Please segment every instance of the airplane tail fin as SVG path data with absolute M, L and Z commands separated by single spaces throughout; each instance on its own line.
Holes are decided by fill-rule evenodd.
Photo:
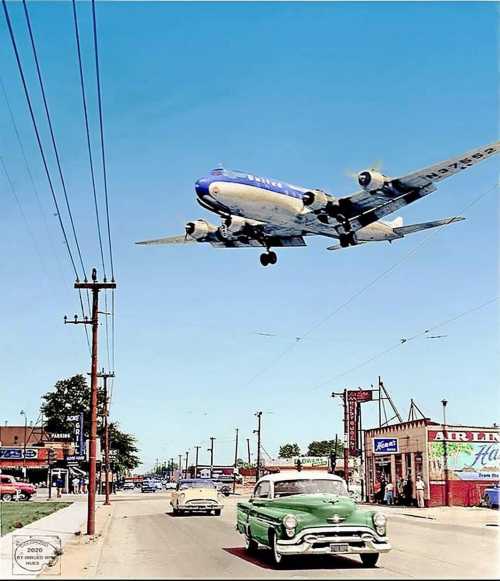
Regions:
M 466 218 L 459 216 L 454 217 L 438 220 L 423 223 L 407 225 L 408 226 L 397 226 L 395 227 L 390 224 L 394 232 L 399 235 L 403 236 L 424 230 L 428 229 L 442 226 L 456 222 L 464 220 Z

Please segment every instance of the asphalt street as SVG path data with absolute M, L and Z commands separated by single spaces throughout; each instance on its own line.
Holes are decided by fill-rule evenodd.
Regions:
M 139 494 L 114 496 L 113 517 L 105 534 L 96 569 L 96 576 L 100 578 L 132 577 L 137 578 L 220 578 L 242 579 L 254 578 L 282 578 L 305 579 L 338 577 L 362 579 L 383 578 L 498 578 L 500 570 L 498 556 L 499 529 L 492 527 L 456 527 L 398 515 L 389 520 L 389 537 L 394 550 L 381 556 L 376 569 L 365 569 L 357 557 L 326 556 L 293 558 L 280 570 L 274 569 L 266 550 L 260 551 L 257 558 L 247 556 L 243 546 L 243 538 L 235 531 L 235 522 L 237 497 L 228 497 L 221 517 L 203 515 L 173 516 L 170 509 L 168 494 L 143 495 Z

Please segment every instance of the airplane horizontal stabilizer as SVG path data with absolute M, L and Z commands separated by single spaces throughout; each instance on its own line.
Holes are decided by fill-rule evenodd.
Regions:
M 403 236 L 414 233 L 419 231 L 442 226 L 456 222 L 464 220 L 466 218 L 459 216 L 454 217 L 438 220 L 423 223 L 407 225 L 407 226 L 394 227 L 393 230 L 396 234 Z
M 136 242 L 135 244 L 142 245 L 170 245 L 189 244 L 197 241 L 189 236 L 181 235 L 177 235 L 179 236 L 174 236 L 157 239 Z
M 338 245 L 335 245 L 327 247 L 327 250 L 333 251 L 334 250 L 338 250 L 342 249 L 341 245 L 340 244 L 336 244 Z M 357 246 L 368 243 L 369 242 L 363 241 L 359 241 L 353 246 Z

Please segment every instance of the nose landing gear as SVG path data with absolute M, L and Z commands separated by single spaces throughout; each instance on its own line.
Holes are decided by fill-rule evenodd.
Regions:
M 277 261 L 277 257 L 276 253 L 272 251 L 267 252 L 260 255 L 260 261 L 263 267 L 270 265 L 268 264 L 275 265 Z

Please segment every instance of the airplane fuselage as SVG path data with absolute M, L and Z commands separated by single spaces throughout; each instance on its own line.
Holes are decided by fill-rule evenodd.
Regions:
M 292 226 L 300 234 L 314 233 L 336 238 L 338 237 L 332 228 L 328 228 L 319 222 L 312 227 L 309 223 L 305 232 L 305 217 L 310 211 L 304 211 L 303 194 L 312 190 L 277 180 L 257 176 L 249 173 L 226 170 L 214 170 L 211 175 L 199 179 L 194 185 L 199 203 L 205 208 L 223 216 L 237 216 L 266 223 L 270 223 L 286 227 Z M 376 222 L 363 228 L 355 234 L 358 241 L 375 241 L 390 240 L 401 238 L 390 227 L 382 222 Z

